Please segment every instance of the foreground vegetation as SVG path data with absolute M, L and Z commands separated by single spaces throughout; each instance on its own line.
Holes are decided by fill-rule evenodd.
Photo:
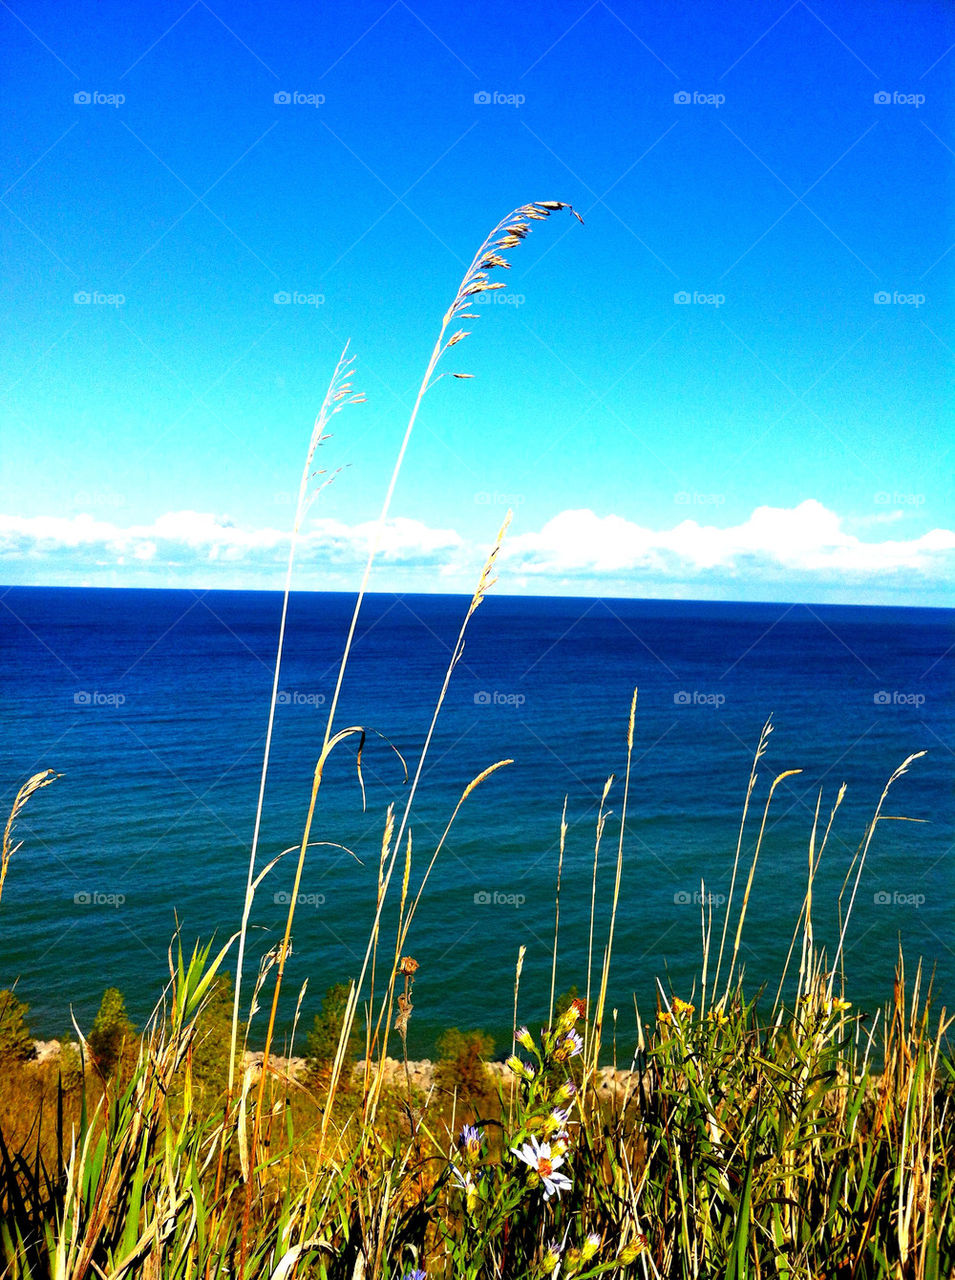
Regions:
M 8 1277 L 405 1277 L 653 1276 L 668 1277 L 950 1277 L 955 1271 L 953 1068 L 917 991 L 907 1007 L 901 973 L 879 1037 L 866 1035 L 845 1001 L 827 996 L 818 972 L 793 1012 L 769 1012 L 734 988 L 728 998 L 697 1008 L 676 997 L 660 1008 L 615 1089 L 598 1088 L 596 1029 L 581 999 L 568 1000 L 539 1036 L 519 1026 L 504 1078 L 483 1071 L 472 1038 L 459 1032 L 430 1092 L 385 1079 L 382 1062 L 359 1065 L 333 1091 L 328 1061 L 312 1060 L 306 1077 L 291 1083 L 277 1064 L 267 1083 L 257 1156 L 249 1154 L 257 1068 L 245 1068 L 236 1104 L 225 1112 L 225 1072 L 208 1075 L 207 1020 L 221 1046 L 215 982 L 222 960 L 201 949 L 188 962 L 176 955 L 165 1008 L 103 1076 L 95 1066 L 65 1079 L 52 1065 L 3 1071 L 0 1100 L 5 1136 L 0 1149 L 0 1250 Z
M 331 753 L 353 747 L 359 781 L 366 729 L 334 727 L 338 696 L 377 541 L 372 544 L 317 761 L 282 939 L 261 961 L 251 996 L 243 991 L 246 940 L 255 892 L 284 855 L 259 866 L 258 840 L 284 637 L 283 614 L 242 922 L 225 945 L 170 948 L 170 981 L 144 1031 L 134 1032 L 118 992 L 108 992 L 95 1023 L 53 1062 L 32 1065 L 23 1008 L 11 993 L 0 993 L 0 1260 L 9 1279 L 264 1280 L 456 1277 L 503 1278 L 620 1276 L 787 1280 L 935 1280 L 955 1274 L 953 1071 L 944 1010 L 934 1014 L 919 971 L 907 984 L 902 966 L 884 1013 L 867 1027 L 844 998 L 842 960 L 855 897 L 889 789 L 917 757 L 905 761 L 888 782 L 847 874 L 831 962 L 813 935 L 813 888 L 844 790 L 822 820 L 820 799 L 811 828 L 803 909 L 775 999 L 745 992 L 737 964 L 751 888 L 780 774 L 768 788 L 744 886 L 740 862 L 771 726 L 760 736 L 746 794 L 731 884 L 721 923 L 702 910 L 702 970 L 693 991 L 664 992 L 610 1088 L 600 1066 L 616 1048 L 616 1012 L 606 1005 L 623 865 L 637 696 L 630 706 L 612 899 L 598 905 L 596 887 L 613 777 L 606 784 L 596 825 L 589 958 L 577 990 L 556 998 L 560 878 L 549 1008 L 534 1010 L 537 1035 L 519 1022 L 522 951 L 512 991 L 482 995 L 515 1014 L 505 1072 L 489 1072 L 481 1059 L 493 1049 L 478 1033 L 448 1032 L 433 1083 L 423 1089 L 406 1059 L 417 961 L 407 952 L 409 931 L 458 810 L 504 760 L 470 780 L 422 868 L 412 857 L 411 814 L 431 737 L 472 616 L 490 588 L 502 529 L 467 611 L 401 812 L 386 811 L 378 860 L 377 901 L 361 971 L 353 983 L 331 990 L 308 1039 L 309 1071 L 293 1080 L 272 1052 L 304 861 L 311 848 L 324 767 Z M 413 425 L 441 355 L 468 335 L 447 330 L 506 263 L 501 255 L 564 204 L 540 201 L 513 211 L 480 247 L 443 322 L 402 443 L 379 521 L 379 537 Z M 314 494 L 314 457 L 332 415 L 362 399 L 351 390 L 343 355 L 316 423 L 300 488 L 287 577 L 286 605 L 298 532 Z M 13 825 L 33 796 L 55 780 L 48 770 L 23 784 L 4 832 L 0 890 L 16 853 Z M 254 1063 L 242 1052 L 262 1002 L 265 1053 Z M 388 1049 L 404 1063 L 396 1079 Z

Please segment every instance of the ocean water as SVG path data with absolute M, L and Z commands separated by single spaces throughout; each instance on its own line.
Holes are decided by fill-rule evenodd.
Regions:
M 620 600 L 490 597 L 475 615 L 437 727 L 411 816 L 413 893 L 466 783 L 495 760 L 510 759 L 464 803 L 432 871 L 406 948 L 419 962 L 409 1048 L 427 1054 L 444 1026 L 484 1027 L 506 1047 L 518 947 L 525 946 L 520 1016 L 532 1024 L 545 1015 L 549 990 L 561 813 L 566 800 L 557 987 L 586 989 L 595 829 L 603 784 L 614 774 L 597 871 L 595 966 L 605 942 L 620 829 L 628 711 L 634 686 L 639 692 L 610 996 L 623 1055 L 632 1048 L 635 1012 L 652 1010 L 658 982 L 686 997 L 701 966 L 701 881 L 720 934 L 751 760 L 765 720 L 774 718 L 743 842 L 741 889 L 771 780 L 788 768 L 803 771 L 779 784 L 769 813 L 740 951 L 748 987 L 776 989 L 805 892 L 810 831 L 818 798 L 825 823 L 842 782 L 847 786 L 814 889 L 816 938 L 833 954 L 839 931 L 838 896 L 887 779 L 910 753 L 926 752 L 894 786 L 884 812 L 921 821 L 880 823 L 858 884 L 844 952 L 848 996 L 871 1012 L 889 995 L 900 942 L 910 978 L 920 956 L 950 1008 L 955 998 L 952 754 L 952 614 L 941 610 Z M 9 588 L 0 596 L 0 787 L 6 812 L 20 782 L 42 767 L 64 775 L 28 805 L 0 908 L 0 987 L 16 984 L 36 1035 L 58 1035 L 74 1016 L 88 1027 L 106 985 L 119 986 L 135 1019 L 145 1019 L 167 977 L 167 949 L 178 920 L 185 941 L 229 936 L 240 921 L 281 603 L 273 593 Z M 306 864 L 289 968 L 283 1033 L 304 980 L 306 1023 L 330 984 L 359 974 L 373 912 L 384 814 L 408 798 L 397 750 L 414 770 L 467 602 L 463 597 L 372 595 L 366 601 L 335 724 L 365 726 L 365 812 L 355 770 L 355 738 L 342 744 L 329 763 Z M 299 840 L 353 598 L 346 594 L 306 593 L 292 597 L 259 865 Z M 280 939 L 294 868 L 291 854 L 272 872 L 255 897 L 249 969 Z M 396 905 L 392 894 L 382 934 L 393 947 Z

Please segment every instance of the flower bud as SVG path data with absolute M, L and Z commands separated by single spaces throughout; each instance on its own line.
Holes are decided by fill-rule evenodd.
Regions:
M 581 1250 L 581 1258 L 585 1263 L 595 1256 L 600 1244 L 600 1236 L 595 1233 L 589 1233 Z
M 620 1265 L 629 1265 L 647 1249 L 647 1237 L 641 1234 L 637 1236 L 624 1247 L 620 1252 L 617 1260 Z

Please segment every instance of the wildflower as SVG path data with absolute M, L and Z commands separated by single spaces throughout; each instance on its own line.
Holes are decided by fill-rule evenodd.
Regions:
M 400 962 L 398 972 L 407 975 L 412 975 L 416 973 L 419 967 L 419 963 L 410 956 L 403 956 Z
M 467 1213 L 473 1214 L 480 1200 L 480 1185 L 475 1182 L 471 1171 L 469 1169 L 463 1174 L 453 1165 L 451 1169 L 453 1179 L 458 1187 L 465 1195 Z
M 402 1280 L 427 1280 L 426 1273 L 424 1270 L 417 1269 L 405 1274 Z
M 558 1021 L 557 1028 L 558 1033 L 565 1032 L 575 1027 L 578 1020 L 586 1017 L 587 1007 L 586 1002 L 576 997 L 561 1015 Z
M 648 1244 L 646 1235 L 639 1234 L 622 1249 L 617 1260 L 620 1265 L 628 1265 L 647 1250 Z
M 672 1001 L 672 1009 L 674 1013 L 680 1016 L 691 1016 L 695 1011 L 695 1006 L 691 1003 L 684 1001 L 675 996 Z
M 577 1091 L 576 1084 L 571 1080 L 567 1080 L 559 1088 L 555 1096 L 555 1100 L 560 1104 L 566 1104 L 572 1101 L 576 1097 Z
M 553 1056 L 556 1062 L 565 1062 L 581 1053 L 583 1049 L 583 1042 L 577 1031 L 571 1030 L 561 1035 L 556 1044 L 553 1051 Z
M 851 1008 L 851 1002 L 845 1000 L 840 998 L 835 998 L 832 1002 L 831 1008 L 833 1012 L 841 1013 Z
M 589 1233 L 581 1249 L 581 1258 L 585 1263 L 594 1257 L 600 1245 L 600 1236 L 596 1233 Z
M 511 1055 L 506 1061 L 506 1066 L 518 1077 L 529 1081 L 534 1079 L 536 1074 L 534 1068 L 529 1064 L 524 1063 L 518 1055 Z
M 517 1042 L 521 1044 L 526 1049 L 532 1052 L 535 1048 L 534 1040 L 526 1026 L 522 1026 L 518 1031 L 516 1037 Z
M 556 1171 L 564 1162 L 564 1156 L 553 1151 L 550 1143 L 540 1143 L 534 1135 L 520 1148 L 511 1148 L 512 1153 L 538 1175 L 545 1189 L 543 1198 L 547 1200 L 555 1193 L 559 1194 L 571 1188 L 571 1183 L 565 1174 Z
M 462 1130 L 460 1138 L 460 1146 L 469 1160 L 477 1160 L 481 1153 L 481 1148 L 484 1134 L 475 1126 L 465 1125 Z
M 659 1011 L 657 1014 L 657 1020 L 659 1024 L 666 1025 L 671 1024 L 672 1018 L 669 1011 Z
M 566 1136 L 566 1127 L 569 1117 L 569 1111 L 558 1108 L 554 1108 L 544 1122 L 544 1130 L 547 1135 L 558 1134 L 563 1137 Z
M 552 1276 L 556 1279 L 559 1273 L 561 1258 L 561 1247 L 556 1241 L 551 1241 L 548 1245 L 541 1263 L 541 1267 L 543 1274 Z
M 714 1009 L 709 1010 L 707 1014 L 707 1019 L 714 1022 L 720 1026 L 725 1025 L 729 1020 L 721 1006 Z

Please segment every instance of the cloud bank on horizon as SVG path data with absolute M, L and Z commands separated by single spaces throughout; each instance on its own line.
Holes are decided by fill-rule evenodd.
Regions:
M 947 604 L 955 568 L 955 530 L 936 528 L 915 537 L 861 537 L 847 526 L 854 524 L 812 498 L 790 508 L 758 506 L 743 523 L 724 528 L 686 518 L 669 529 L 655 530 L 618 515 L 600 516 L 588 508 L 563 510 L 536 531 L 511 532 L 501 557 L 498 592 L 505 593 L 686 597 L 726 599 L 830 600 L 845 603 Z M 0 516 L 0 578 L 6 585 L 42 585 L 278 589 L 283 585 L 290 533 L 274 528 L 246 528 L 224 516 L 188 510 L 166 513 L 150 523 L 124 525 L 88 516 Z M 381 538 L 375 590 L 471 591 L 486 549 L 467 542 L 457 531 L 398 516 L 388 521 Z M 375 521 L 350 524 L 335 519 L 315 518 L 301 535 L 295 584 L 300 589 L 354 590 L 375 534 Z M 885 512 L 877 519 L 880 530 L 903 520 L 902 512 Z

